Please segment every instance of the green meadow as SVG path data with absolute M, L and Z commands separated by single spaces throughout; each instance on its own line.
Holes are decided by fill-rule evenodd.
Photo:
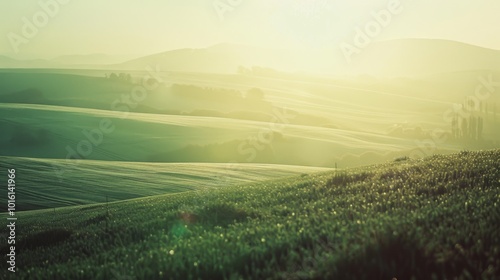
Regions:
M 407 159 L 359 168 L 319 172 L 253 183 L 238 183 L 209 191 L 199 190 L 106 203 L 19 212 L 16 279 L 494 279 L 500 275 L 500 165 L 500 150 L 491 150 L 430 157 L 422 160 Z M 2 270 L 2 279 L 8 279 L 8 271 Z M 8 247 L 1 246 L 2 253 L 8 253 Z M 156 168 L 151 165 L 142 168 Z

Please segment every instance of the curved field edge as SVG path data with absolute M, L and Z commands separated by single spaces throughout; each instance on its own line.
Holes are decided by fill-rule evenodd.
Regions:
M 27 104 L 0 104 L 0 125 L 5 131 L 0 137 L 0 154 L 7 156 L 47 158 L 66 158 L 70 156 L 96 160 L 151 162 L 197 162 L 201 161 L 220 162 L 236 161 L 241 162 L 260 162 L 280 164 L 307 165 L 333 167 L 336 161 L 345 166 L 352 166 L 354 162 L 360 162 L 364 165 L 368 162 L 379 162 L 409 153 L 416 148 L 414 140 L 376 133 L 325 127 L 315 127 L 293 124 L 281 119 L 276 122 L 271 116 L 265 121 L 251 121 L 210 117 L 131 113 L 126 117 L 120 112 L 82 108 Z M 257 145 L 251 141 L 263 131 L 273 131 L 271 145 Z M 78 146 L 82 141 L 94 138 L 97 144 L 88 152 L 78 152 Z M 111 133 L 101 131 L 102 138 L 98 137 L 102 121 L 109 122 Z M 447 145 L 443 150 L 458 150 L 457 146 Z M 323 159 L 325 154 L 329 155 L 328 160 Z
M 0 167 L 5 168 L 15 168 L 17 177 L 16 202 L 16 211 L 22 211 L 115 201 L 156 195 L 222 187 L 237 184 L 261 181 L 329 170 L 328 168 L 286 165 L 261 164 L 253 163 L 155 163 L 133 162 L 118 162 L 87 160 L 72 160 L 6 157 L 0 156 Z M 0 198 L 0 210 L 6 210 L 7 201 L 5 195 Z
M 123 277 L 143 279 L 392 279 L 493 279 L 500 274 L 500 150 L 432 156 L 423 160 L 409 160 L 337 172 L 330 172 L 240 186 L 231 186 L 209 192 L 188 192 L 78 208 L 58 209 L 54 214 L 49 211 L 21 213 L 19 231 L 18 277 L 26 279 L 105 279 Z

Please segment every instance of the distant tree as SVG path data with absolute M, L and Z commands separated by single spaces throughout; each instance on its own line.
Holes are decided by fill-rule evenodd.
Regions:
M 493 106 L 493 118 L 495 122 L 496 120 L 496 104 L 494 101 Z
M 473 116 L 471 116 L 469 122 L 469 138 L 475 140 L 477 135 L 477 118 Z
M 477 135 L 477 139 L 482 139 L 483 125 L 483 118 L 481 117 L 480 116 L 478 120 Z
M 118 77 L 119 79 L 120 80 L 124 82 L 130 83 L 132 79 L 131 75 L 129 74 L 123 73 L 119 73 Z
M 109 75 L 106 74 L 106 78 L 113 81 L 118 81 L 126 83 L 132 83 L 132 77 L 130 74 L 126 73 L 112 73 Z
M 467 107 L 469 111 L 473 112 L 477 110 L 476 106 L 474 105 L 476 105 L 473 100 L 469 99 L 467 100 L 467 104 L 466 108 Z
M 463 118 L 461 122 L 461 134 L 463 138 L 467 138 L 468 136 L 468 126 L 467 119 Z
M 239 67 L 238 65 L 238 71 L 237 69 L 238 74 L 244 74 L 242 75 L 250 74 L 251 70 L 250 69 L 240 65 Z
M 451 127 L 452 137 L 455 139 L 459 138 L 459 132 L 458 121 L 458 117 L 455 115 L 452 119 Z

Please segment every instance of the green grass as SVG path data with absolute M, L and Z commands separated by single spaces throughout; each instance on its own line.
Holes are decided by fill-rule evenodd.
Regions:
M 16 168 L 17 180 L 16 201 L 17 211 L 21 211 L 114 201 L 148 196 L 197 190 L 205 190 L 237 184 L 255 182 L 327 170 L 326 168 L 262 164 L 182 163 L 152 163 L 97 161 L 91 160 L 71 161 L 56 159 L 45 159 L 6 157 L 0 156 L 0 167 L 5 168 Z M 0 193 L 5 194 L 0 197 L 0 210 L 7 210 L 7 196 L 5 188 Z
M 237 185 L 206 192 L 189 192 L 103 204 L 19 213 L 17 279 L 393 279 L 494 279 L 500 275 L 500 150 L 432 156 L 423 160 L 408 160 L 337 172 L 332 171 L 246 185 Z M 7 279 L 8 273 L 4 268 L 1 279 Z M 5 241 L 5 232 L 0 238 Z

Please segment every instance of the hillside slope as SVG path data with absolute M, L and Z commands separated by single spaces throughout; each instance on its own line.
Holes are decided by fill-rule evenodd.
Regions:
M 463 152 L 459 154 L 396 162 L 338 172 L 333 172 L 231 187 L 205 193 L 192 192 L 89 206 L 19 213 L 18 218 L 22 223 L 18 232 L 18 279 L 108 279 L 112 277 L 134 279 L 393 279 L 493 279 L 500 274 L 500 150 L 479 152 Z M 7 270 L 2 270 L 3 279 L 7 279 Z M 7 238 L 2 231 L 1 239 Z M 5 245 L 1 251 L 7 253 Z

